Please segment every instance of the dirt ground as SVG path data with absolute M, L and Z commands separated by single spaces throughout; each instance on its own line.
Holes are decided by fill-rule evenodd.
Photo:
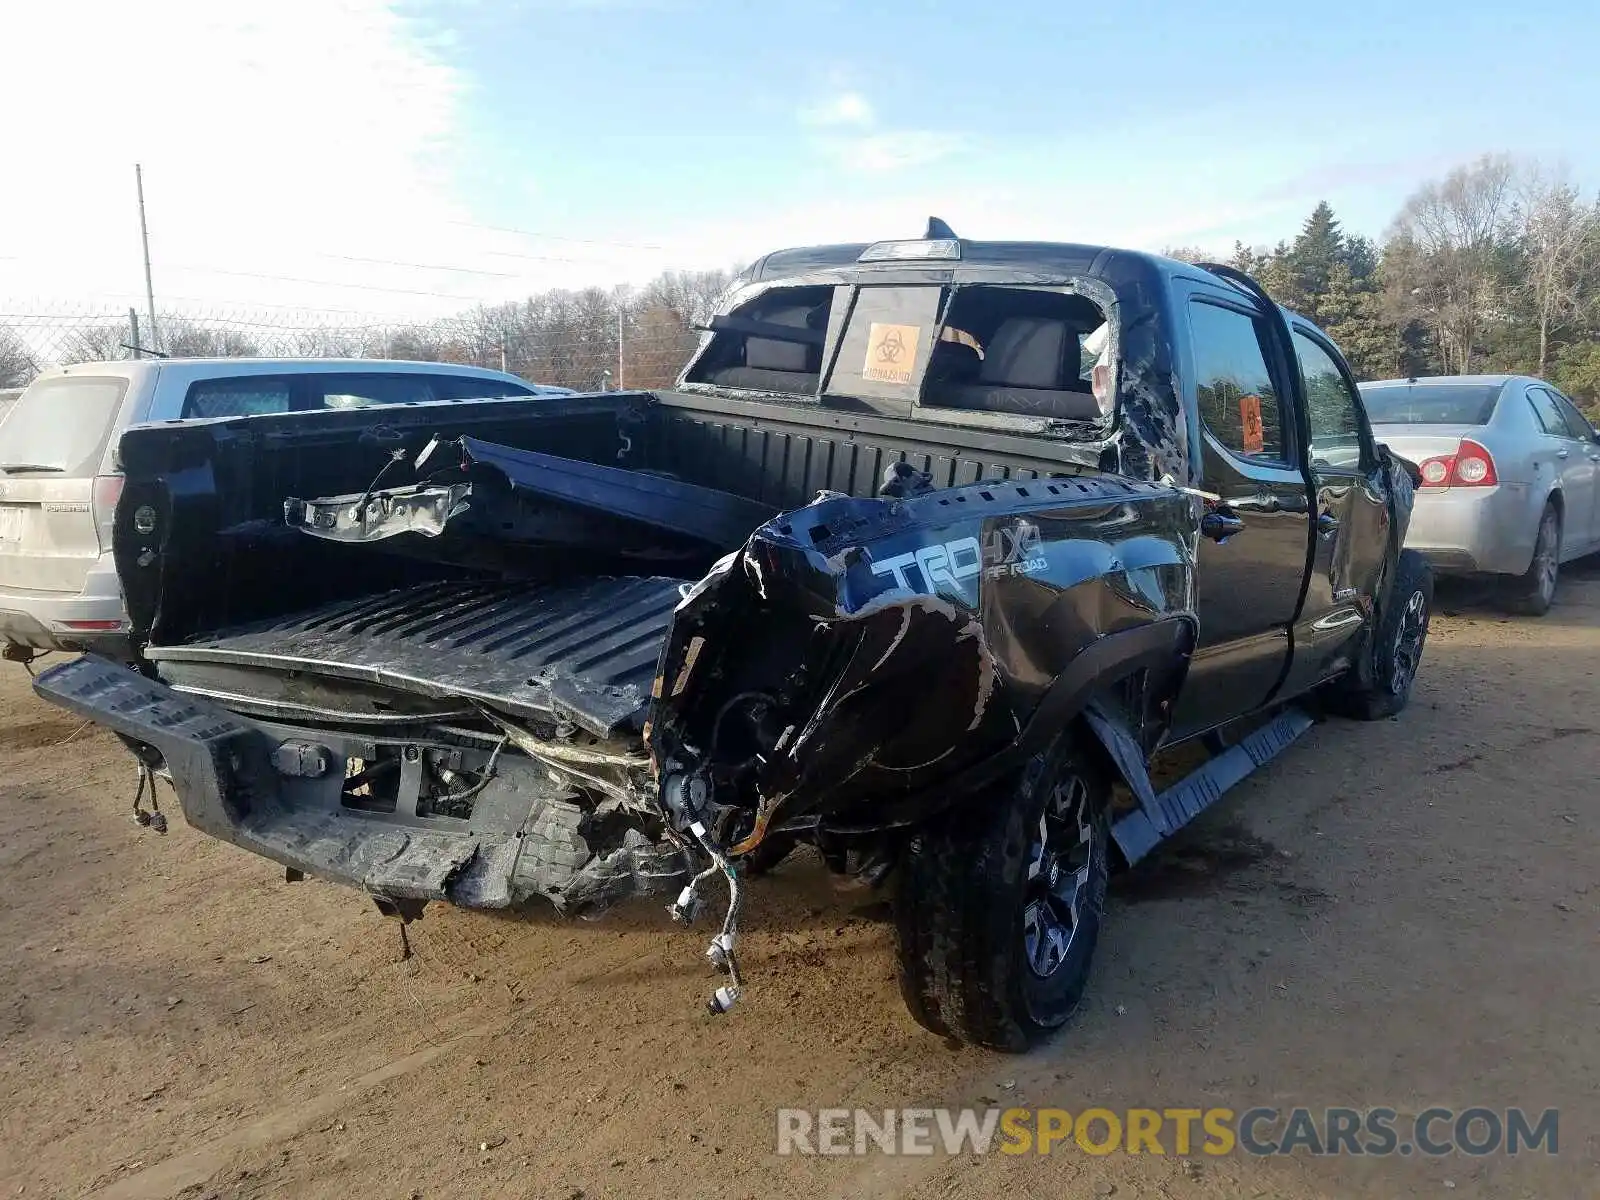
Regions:
M 727 1018 L 706 1015 L 705 931 L 674 930 L 657 904 L 587 923 L 429 908 L 402 960 L 398 930 L 355 893 L 314 882 L 286 884 L 279 869 L 183 826 L 160 838 L 129 819 L 134 771 L 114 741 L 34 699 L 19 668 L 0 680 L 0 1197 L 491 1196 L 495 1197 L 742 1196 L 1087 1197 L 1600 1196 L 1600 886 L 1595 885 L 1600 759 L 1600 566 L 1589 562 L 1565 577 L 1560 605 L 1543 620 L 1505 619 L 1464 591 L 1442 593 L 1413 707 L 1396 722 L 1324 722 L 1151 861 L 1115 881 L 1089 999 L 1068 1032 L 1024 1059 L 950 1047 L 914 1027 L 897 996 L 883 899 L 835 889 L 816 863 L 796 858 L 757 886 L 746 940 L 747 1000 Z M 1400 1159 L 1108 1156 L 802 1159 L 774 1154 L 777 1107 L 873 1107 L 996 1102 L 1008 1105 L 1200 1107 L 1560 1107 L 1560 1154 Z

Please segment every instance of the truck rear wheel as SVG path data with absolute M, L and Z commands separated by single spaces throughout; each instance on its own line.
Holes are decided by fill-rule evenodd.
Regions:
M 1421 660 L 1431 616 L 1433 595 L 1433 578 L 1430 564 L 1417 551 L 1401 550 L 1391 591 L 1366 652 L 1369 657 L 1365 670 L 1353 670 L 1335 683 L 1326 695 L 1329 707 L 1342 715 L 1361 720 L 1378 720 L 1396 715 L 1407 706 Z
M 993 796 L 975 798 L 913 835 L 902 863 L 895 904 L 901 992 L 914 1018 L 931 1032 L 1000 1050 L 1020 1051 L 1068 1020 L 1083 994 L 1099 932 L 1109 869 L 1109 783 L 1098 765 L 1069 734 L 1051 754 Z

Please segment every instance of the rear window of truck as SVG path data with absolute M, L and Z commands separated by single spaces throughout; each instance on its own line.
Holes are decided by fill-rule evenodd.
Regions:
M 830 286 L 779 287 L 768 290 L 730 314 L 712 318 L 713 339 L 691 369 L 685 381 L 729 388 L 784 395 L 815 396 L 820 380 L 823 347 L 828 328 L 835 289 Z
M 1485 425 L 1492 418 L 1503 388 L 1501 384 L 1397 384 L 1361 388 L 1361 397 L 1372 424 L 1410 424 Z
M 855 397 L 922 404 L 925 408 L 979 411 L 1077 421 L 1096 421 L 1103 415 L 1093 393 L 1094 367 L 1108 355 L 1103 312 L 1088 298 L 1057 288 L 987 285 L 864 285 L 774 287 L 712 323 L 713 339 L 685 377 L 687 382 L 780 395 Z

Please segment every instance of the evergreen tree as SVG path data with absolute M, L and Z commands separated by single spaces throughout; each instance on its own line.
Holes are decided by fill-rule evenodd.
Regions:
M 1348 265 L 1344 235 L 1330 205 L 1322 200 L 1307 219 L 1287 254 L 1285 277 L 1289 306 L 1321 324 L 1326 324 L 1326 319 L 1318 308 L 1329 288 L 1332 275 L 1337 266 Z
M 1352 278 L 1359 283 L 1370 283 L 1377 273 L 1380 261 L 1380 251 L 1371 239 L 1361 235 L 1352 235 L 1345 238 L 1344 256 L 1343 260 L 1349 269 Z

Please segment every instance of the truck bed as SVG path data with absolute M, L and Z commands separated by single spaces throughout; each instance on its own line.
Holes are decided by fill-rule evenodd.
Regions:
M 1063 440 L 1002 429 L 893 418 L 819 404 L 674 393 L 611 394 L 412 407 L 374 414 L 350 409 L 136 427 L 125 433 L 121 448 L 128 480 L 117 520 L 117 562 L 136 639 L 170 647 L 221 631 L 426 582 L 611 575 L 666 575 L 698 580 L 725 545 L 670 562 L 620 553 L 606 530 L 590 535 L 566 515 L 557 522 L 566 540 L 543 556 L 524 554 L 514 562 L 492 561 L 476 547 L 451 546 L 447 539 L 411 539 L 410 546 L 353 547 L 323 542 L 285 524 L 284 499 L 363 493 L 399 449 L 414 457 L 434 436 L 472 438 L 498 446 L 659 476 L 727 493 L 774 513 L 807 505 L 823 490 L 864 498 L 877 494 L 888 468 L 899 462 L 926 474 L 933 488 L 957 487 L 985 480 L 1029 480 L 1095 469 L 1084 449 Z M 142 507 L 157 514 L 154 533 L 140 533 L 132 520 Z M 385 476 L 386 486 L 405 482 L 411 475 L 405 466 Z

